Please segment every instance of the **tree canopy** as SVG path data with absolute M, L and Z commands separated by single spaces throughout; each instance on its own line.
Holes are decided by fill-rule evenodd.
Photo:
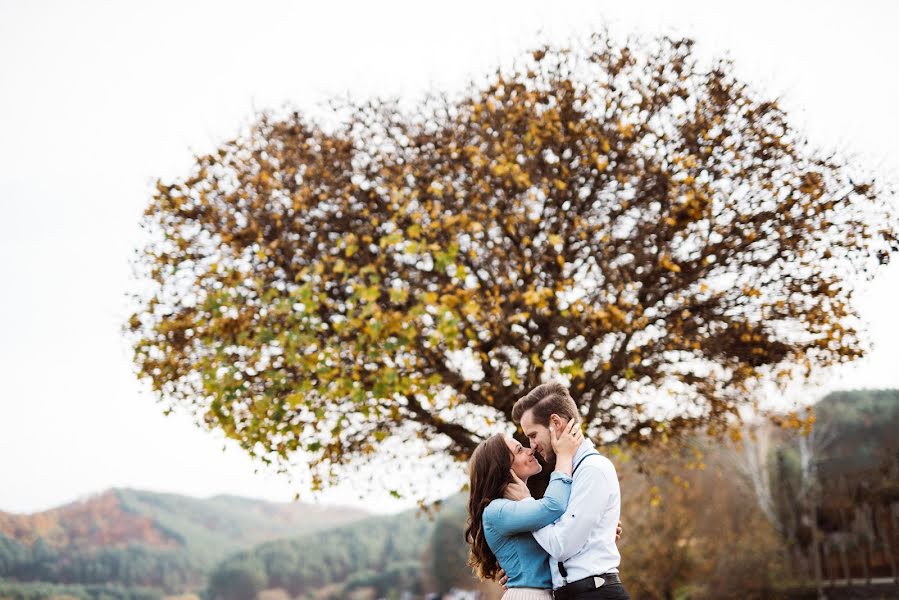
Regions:
M 149 240 L 136 262 L 150 285 L 129 322 L 137 369 L 169 407 L 185 407 L 265 460 L 286 461 L 299 453 L 308 458 L 317 486 L 337 467 L 366 459 L 386 440 L 419 438 L 440 442 L 453 457 L 464 459 L 481 438 L 509 419 L 513 402 L 550 374 L 567 379 L 592 436 L 609 436 L 637 444 L 698 427 L 720 432 L 761 381 L 783 382 L 862 355 L 865 348 L 851 301 L 854 280 L 874 272 L 897 248 L 896 221 L 883 189 L 836 155 L 816 150 L 792 125 L 781 107 L 740 80 L 727 61 L 704 65 L 687 39 L 617 42 L 601 33 L 569 48 L 543 46 L 457 96 L 432 93 L 413 109 L 387 99 L 341 105 L 339 126 L 325 126 L 302 114 L 261 114 L 247 130 L 203 157 L 183 177 L 160 183 L 144 217 Z

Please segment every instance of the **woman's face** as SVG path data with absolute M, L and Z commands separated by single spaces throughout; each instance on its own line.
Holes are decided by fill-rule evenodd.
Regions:
M 506 435 L 505 440 L 512 455 L 512 471 L 520 478 L 524 480 L 542 471 L 542 467 L 534 456 L 534 449 L 523 447 L 519 442 Z

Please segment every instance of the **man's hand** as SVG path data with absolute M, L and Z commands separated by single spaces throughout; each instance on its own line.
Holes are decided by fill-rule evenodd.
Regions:
M 616 530 L 616 534 L 615 541 L 617 542 L 619 541 L 621 537 L 622 531 L 621 521 L 619 521 Z
M 507 485 L 504 491 L 504 498 L 515 501 L 522 500 L 530 497 L 529 491 L 525 483 L 511 470 L 510 471 L 513 481 Z
M 502 586 L 504 590 L 507 590 L 508 577 L 503 569 L 499 569 L 496 575 L 497 575 L 498 579 L 497 578 L 498 583 Z

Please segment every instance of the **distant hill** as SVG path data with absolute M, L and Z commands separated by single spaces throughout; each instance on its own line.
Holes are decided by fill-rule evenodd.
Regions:
M 367 513 L 354 509 L 295 503 L 275 503 L 232 496 L 218 496 L 207 499 L 130 489 L 112 489 L 95 496 L 46 511 L 29 515 L 18 515 L 0 512 L 0 577 L 8 580 L 90 584 L 115 582 L 127 585 L 158 587 L 172 591 L 202 584 L 210 567 L 228 555 L 264 541 L 340 526 L 367 517 Z
M 846 476 L 875 467 L 886 461 L 895 460 L 899 447 L 899 390 L 892 389 L 874 390 L 837 391 L 829 394 L 814 406 L 817 419 L 815 426 L 819 434 L 826 442 L 818 459 L 820 468 L 824 477 Z
M 206 596 L 211 600 L 240 600 L 253 597 L 261 590 L 275 588 L 285 589 L 291 597 L 304 597 L 310 594 L 321 595 L 323 590 L 332 589 L 332 597 L 343 598 L 355 587 L 374 587 L 378 597 L 388 596 L 399 589 L 418 591 L 422 571 L 430 570 L 432 561 L 427 558 L 436 528 L 450 515 L 453 522 L 464 522 L 467 499 L 466 494 L 457 494 L 446 499 L 440 512 L 433 519 L 416 508 L 394 515 L 373 517 L 344 526 L 291 538 L 267 542 L 229 557 L 211 572 Z M 462 563 L 467 552 L 460 528 L 447 549 L 442 547 L 436 560 L 463 552 Z

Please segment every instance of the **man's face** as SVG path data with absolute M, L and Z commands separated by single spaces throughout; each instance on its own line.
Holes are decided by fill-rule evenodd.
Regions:
M 552 465 L 555 463 L 555 455 L 551 443 L 550 431 L 548 427 L 534 423 L 532 410 L 528 410 L 522 415 L 520 424 L 523 432 L 529 440 L 530 447 L 540 453 L 546 463 Z

